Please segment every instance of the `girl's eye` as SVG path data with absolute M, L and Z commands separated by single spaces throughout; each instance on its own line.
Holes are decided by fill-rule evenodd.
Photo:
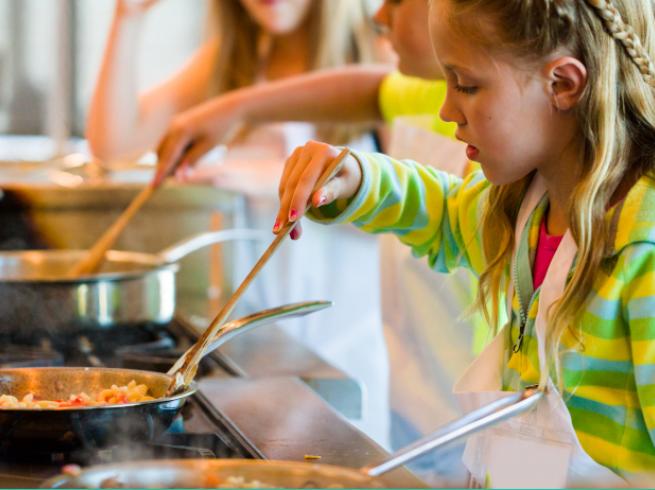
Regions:
M 478 88 L 474 86 L 464 86 L 457 84 L 455 84 L 454 88 L 459 92 L 470 95 L 474 94 L 477 92 Z

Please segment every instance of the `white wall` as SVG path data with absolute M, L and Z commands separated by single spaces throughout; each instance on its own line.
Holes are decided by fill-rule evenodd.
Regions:
M 44 134 L 47 130 L 47 111 L 45 106 L 53 86 L 57 67 L 57 38 L 67 26 L 57 25 L 57 2 L 69 2 L 76 10 L 74 49 L 76 54 L 75 77 L 75 105 L 77 109 L 73 126 L 79 131 L 84 125 L 84 116 L 93 88 L 114 6 L 114 0 L 0 0 L 0 133 Z M 198 45 L 204 31 L 205 0 L 162 0 L 152 10 L 146 24 L 141 46 L 138 46 L 141 69 L 139 74 L 141 87 L 146 88 L 167 77 L 180 67 Z

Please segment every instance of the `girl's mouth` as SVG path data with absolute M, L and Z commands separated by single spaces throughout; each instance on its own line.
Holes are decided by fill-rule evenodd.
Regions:
M 468 159 L 471 160 L 476 160 L 479 154 L 479 150 L 474 146 L 469 144 L 466 149 L 466 154 Z

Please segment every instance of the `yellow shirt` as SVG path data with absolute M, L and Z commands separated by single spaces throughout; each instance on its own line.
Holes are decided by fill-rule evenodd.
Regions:
M 456 124 L 443 121 L 439 116 L 439 111 L 445 100 L 447 88 L 445 80 L 427 80 L 406 76 L 398 72 L 394 72 L 386 77 L 380 86 L 379 95 L 379 105 L 382 116 L 388 122 L 400 116 L 428 115 L 433 117 L 434 121 L 431 129 L 437 133 L 453 138 L 457 128 Z

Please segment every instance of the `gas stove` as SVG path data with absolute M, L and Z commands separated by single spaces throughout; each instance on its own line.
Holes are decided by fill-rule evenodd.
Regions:
M 143 459 L 214 458 L 261 458 L 262 454 L 242 436 L 202 393 L 198 392 L 190 398 L 169 430 L 154 441 L 131 441 L 127 444 L 100 449 L 80 447 L 69 453 L 40 452 L 38 446 L 27 451 L 12 447 L 0 438 L 0 487 L 36 487 L 44 480 L 59 473 L 64 466 L 71 464 L 83 466 Z M 88 332 L 64 339 L 44 337 L 16 344 L 16 339 L 6 339 L 0 352 L 0 367 L 87 366 L 121 367 L 165 372 L 194 339 L 187 326 L 180 321 L 174 321 L 165 329 L 145 326 L 137 329 Z M 208 356 L 201 365 L 198 375 L 231 376 L 229 367 L 223 366 L 219 356 Z

